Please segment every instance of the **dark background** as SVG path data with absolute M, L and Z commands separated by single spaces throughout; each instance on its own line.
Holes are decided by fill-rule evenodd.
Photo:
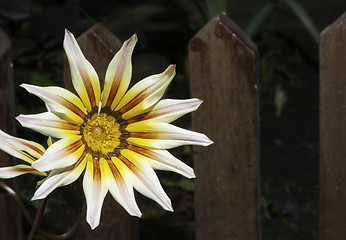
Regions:
M 241 28 L 246 30 L 259 48 L 260 124 L 261 234 L 264 240 L 303 240 L 318 239 L 318 74 L 319 70 L 318 49 L 318 39 L 313 35 L 314 29 L 320 32 L 338 18 L 346 8 L 346 3 L 342 0 L 319 1 L 313 0 L 300 1 L 301 9 L 296 9 L 285 1 L 243 0 L 217 1 L 203 0 L 154 0 L 144 1 L 136 0 L 122 1 L 100 0 L 96 1 L 86 0 L 35 0 L 0 0 L 0 26 L 9 36 L 12 42 L 12 48 L 16 94 L 16 113 L 30 114 L 45 111 L 45 105 L 37 99 L 28 95 L 19 85 L 24 82 L 42 86 L 63 84 L 62 67 L 62 44 L 64 28 L 69 29 L 76 37 L 85 31 L 94 24 L 101 21 L 122 41 L 128 39 L 133 33 L 137 33 L 139 40 L 133 56 L 133 81 L 164 70 L 171 63 L 177 63 L 177 74 L 166 95 L 172 98 L 189 98 L 187 58 L 187 45 L 190 38 L 205 24 L 220 11 L 226 12 Z M 175 213 L 166 213 L 154 202 L 138 195 L 138 201 L 143 214 L 140 224 L 141 239 L 194 239 L 193 198 L 193 180 L 188 180 L 174 174 L 159 172 L 161 181 L 172 201 L 175 209 Z M 66 209 L 68 204 L 57 190 L 54 200 L 49 200 L 46 217 L 49 221 L 46 227 L 53 229 L 60 229 L 66 227 L 61 222 L 64 218 L 61 213 L 56 213 L 56 209 Z M 23 176 L 20 194 L 29 208 L 35 209 L 37 203 L 29 201 L 34 189 L 34 179 L 30 176 Z M 18 136 L 44 143 L 44 137 L 31 131 L 18 127 Z M 192 166 L 191 147 L 181 147 L 172 152 Z M 189 118 L 185 117 L 176 124 L 186 128 L 190 127 Z M 309 20 L 313 25 L 305 26 L 301 19 Z

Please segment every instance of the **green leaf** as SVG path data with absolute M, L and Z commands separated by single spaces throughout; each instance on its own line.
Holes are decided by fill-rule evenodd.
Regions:
M 261 8 L 257 14 L 255 14 L 247 25 L 244 31 L 245 31 L 246 34 L 251 38 L 256 34 L 263 23 L 267 18 L 271 12 L 273 8 L 273 4 L 271 3 L 267 4 Z
M 306 28 L 310 34 L 316 42 L 317 44 L 319 41 L 319 32 L 316 26 L 313 22 L 311 18 L 305 10 L 297 1 L 293 0 L 282 0 L 284 3 L 288 5 L 302 23 Z
M 227 13 L 227 1 L 225 0 L 194 0 L 195 4 L 200 10 L 204 17 L 206 21 L 208 21 L 217 15 L 218 13 L 223 12 Z
M 55 85 L 55 83 L 51 81 L 51 80 L 44 75 L 38 72 L 32 72 L 30 82 L 31 84 L 39 86 L 46 86 Z
M 183 178 L 181 180 L 177 181 L 171 181 L 167 179 L 161 179 L 161 183 L 166 187 L 179 187 L 185 190 L 190 191 L 194 191 L 194 183 L 191 179 L 187 179 Z
M 210 19 L 217 15 L 218 13 L 223 12 L 227 13 L 227 1 L 225 0 L 205 0 L 209 15 L 209 19 Z

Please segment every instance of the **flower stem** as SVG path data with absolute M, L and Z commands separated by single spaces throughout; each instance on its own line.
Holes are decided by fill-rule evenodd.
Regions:
M 11 196 L 16 202 L 20 208 L 25 218 L 30 224 L 31 225 L 33 224 L 33 220 L 30 214 L 26 209 L 23 203 L 20 198 L 14 190 L 8 185 L 2 181 L 0 181 L 0 188 L 1 188 Z
M 81 212 L 80 210 L 76 210 L 76 220 L 70 230 L 64 233 L 60 234 L 52 234 L 44 230 L 39 228 L 38 232 L 49 239 L 54 240 L 61 240 L 66 239 L 72 236 L 76 230 L 79 225 L 80 222 Z M 30 224 L 32 226 L 34 221 L 29 213 L 25 207 L 19 196 L 17 194 L 11 187 L 4 182 L 0 180 L 0 188 L 2 188 L 8 195 L 14 199 L 20 208 L 25 218 Z
M 48 198 L 43 198 L 45 199 L 40 200 L 40 202 L 37 213 L 36 214 L 33 225 L 32 226 L 31 231 L 29 235 L 28 240 L 34 240 L 34 238 L 39 227 L 43 213 L 46 205 L 47 199 Z

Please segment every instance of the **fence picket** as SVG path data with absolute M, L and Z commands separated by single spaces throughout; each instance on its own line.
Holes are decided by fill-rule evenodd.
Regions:
M 84 221 L 85 217 L 85 212 L 84 210 L 82 222 L 73 239 L 76 240 L 80 239 L 87 240 L 100 240 L 107 239 L 111 240 L 115 239 L 126 240 L 134 240 L 138 239 L 137 220 L 131 217 L 113 198 L 110 194 L 107 194 L 103 206 L 100 224 L 95 230 L 91 230 L 89 225 Z M 103 85 L 105 73 L 109 63 L 116 52 L 121 48 L 121 41 L 113 35 L 108 29 L 101 24 L 96 24 L 80 36 L 77 39 L 82 51 L 87 59 L 91 62 L 99 76 L 101 81 L 101 85 Z M 73 91 L 67 59 L 65 57 L 64 66 L 64 77 L 65 85 L 69 90 Z
M 14 134 L 14 95 L 11 49 L 11 44 L 6 34 L 0 29 L 0 114 L 0 129 L 10 134 Z M 0 223 L 0 239 L 22 239 L 22 231 L 21 216 L 18 211 L 16 204 L 13 200 L 4 194 L 0 194 L 0 210 L 1 214 Z M 2 151 L 0 151 L 1 166 L 9 166 L 13 165 L 13 158 L 9 155 Z M 15 184 L 15 178 L 10 180 L 6 180 L 6 184 L 8 184 L 13 188 Z
M 320 240 L 341 240 L 346 238 L 346 209 L 345 205 L 346 195 L 345 185 L 346 181 L 346 69 L 345 65 L 346 59 L 346 12 L 343 15 L 321 33 L 320 37 Z
M 195 181 L 195 206 L 196 240 L 237 239 L 250 239 L 254 240 L 259 238 L 258 218 L 259 214 L 258 207 L 258 132 L 257 87 L 257 49 L 255 45 L 235 23 L 223 14 L 219 14 L 198 32 L 189 42 L 189 60 L 191 95 L 205 101 L 199 110 L 192 115 L 193 129 L 205 133 L 213 140 L 214 144 L 206 148 L 194 147 L 194 166 L 197 177 Z

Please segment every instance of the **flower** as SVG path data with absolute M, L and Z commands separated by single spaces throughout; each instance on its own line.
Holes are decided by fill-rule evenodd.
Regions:
M 45 172 L 38 171 L 31 166 L 32 163 L 43 155 L 45 151 L 45 148 L 39 144 L 35 142 L 22 139 L 11 136 L 0 130 L 0 149 L 13 156 L 22 160 L 28 163 L 29 165 L 24 164 L 20 164 L 15 166 L 7 167 L 0 167 L 0 178 L 7 179 L 19 176 L 24 174 L 29 173 L 42 176 L 48 176 Z
M 106 74 L 103 92 L 101 93 L 98 75 L 82 53 L 73 34 L 65 30 L 64 47 L 70 66 L 73 85 L 79 97 L 64 88 L 56 87 L 41 87 L 25 84 L 20 85 L 29 92 L 41 98 L 46 104 L 50 111 L 33 115 L 21 115 L 16 118 L 22 125 L 59 140 L 49 147 L 41 158 L 31 165 L 39 171 L 50 171 L 48 177 L 37 190 L 32 199 L 42 199 L 58 187 L 70 184 L 80 177 L 84 171 L 83 185 L 87 206 L 86 218 L 92 229 L 99 225 L 101 210 L 104 198 L 108 191 L 126 209 L 129 214 L 140 217 L 141 213 L 136 203 L 133 189 L 154 200 L 167 210 L 173 211 L 170 200 L 164 191 L 153 169 L 171 170 L 189 178 L 195 177 L 193 169 L 182 162 L 169 153 L 166 149 L 188 144 L 207 146 L 213 142 L 203 134 L 183 129 L 170 124 L 174 120 L 187 113 L 196 110 L 202 101 L 197 99 L 179 100 L 166 99 L 160 100 L 165 90 L 175 75 L 175 65 L 171 65 L 162 73 L 148 77 L 140 81 L 127 91 L 132 73 L 131 56 L 137 40 L 136 34 L 125 42 L 122 47 L 110 62 Z

